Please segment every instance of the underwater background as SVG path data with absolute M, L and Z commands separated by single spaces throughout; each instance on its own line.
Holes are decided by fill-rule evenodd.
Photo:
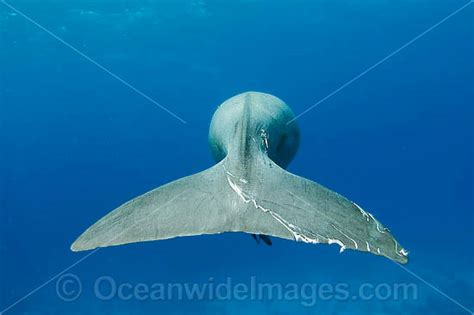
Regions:
M 418 314 L 470 314 L 474 307 L 473 233 L 474 217 L 473 123 L 474 117 L 474 5 L 467 0 L 386 0 L 352 1 L 344 0 L 242 1 L 178 0 L 157 1 L 89 0 L 11 0 L 0 4 L 0 310 L 7 314 Z M 297 119 L 301 130 L 301 148 L 288 170 L 334 189 L 374 214 L 410 252 L 407 270 L 385 258 L 348 250 L 340 254 L 338 245 L 312 245 L 273 238 L 273 246 L 258 245 L 249 235 L 238 233 L 181 238 L 106 248 L 95 252 L 70 252 L 70 244 L 90 225 L 117 206 L 153 188 L 214 165 L 208 148 L 207 134 L 212 113 L 225 99 L 245 91 L 262 91 L 282 98 L 298 115 L 460 8 L 456 13 Z M 158 298 L 136 294 L 137 287 L 157 288 L 156 284 L 222 284 L 253 282 L 298 286 L 299 296 L 243 298 L 207 296 L 201 299 L 181 297 L 176 293 Z M 409 284 L 416 293 L 403 297 L 378 292 L 377 297 L 361 298 L 357 292 L 367 282 L 389 291 L 397 284 Z M 342 284 L 351 292 L 343 297 L 316 296 L 308 284 Z M 185 120 L 186 125 L 97 66 L 101 65 Z M 127 298 L 114 293 L 112 283 L 127 290 Z

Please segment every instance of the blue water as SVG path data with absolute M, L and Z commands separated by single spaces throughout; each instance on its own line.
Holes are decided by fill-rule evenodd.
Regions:
M 312 245 L 275 239 L 272 247 L 257 245 L 250 236 L 240 233 L 182 238 L 101 249 L 63 273 L 81 280 L 81 294 L 68 303 L 57 290 L 73 295 L 79 288 L 76 282 L 59 283 L 62 271 L 90 253 L 71 253 L 70 244 L 92 223 L 122 203 L 157 186 L 204 169 L 214 164 L 207 146 L 208 125 L 216 106 L 229 97 L 248 90 L 267 92 L 282 98 L 297 115 L 465 4 L 468 0 L 370 1 L 327 0 L 263 1 L 199 1 L 9 0 L 9 4 L 187 121 L 182 123 L 93 64 L 0 1 L 0 311 L 8 308 L 4 314 L 468 314 L 474 307 L 473 233 L 474 185 L 473 157 L 474 51 L 474 5 L 471 4 L 298 119 L 302 135 L 301 148 L 288 170 L 334 189 L 375 214 L 410 252 L 407 268 L 419 278 L 387 259 L 349 250 L 340 254 L 336 245 Z M 113 279 L 117 285 L 128 283 L 134 290 L 141 283 L 149 288 L 154 284 L 224 284 L 229 277 L 232 282 L 286 284 L 347 284 L 355 293 L 362 284 L 382 284 L 388 289 L 399 283 L 414 285 L 417 293 L 406 298 L 322 298 L 308 304 L 308 296 L 301 294 L 298 299 L 282 298 L 164 298 L 98 299 L 94 286 L 99 279 Z

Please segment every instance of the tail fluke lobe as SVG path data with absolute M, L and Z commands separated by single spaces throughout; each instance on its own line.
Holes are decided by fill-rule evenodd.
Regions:
M 180 179 L 146 193 L 124 204 L 108 214 L 89 228 L 72 244 L 71 249 L 75 251 L 89 250 L 99 247 L 104 247 L 139 242 L 166 239 L 181 236 L 221 233 L 232 229 L 232 213 L 226 212 L 213 188 L 224 185 L 223 177 L 217 174 L 220 169 L 219 164 L 200 173 Z
M 269 160 L 262 164 L 263 171 L 256 177 L 251 179 L 254 183 L 253 187 L 246 188 L 246 184 L 240 184 L 235 189 L 246 199 L 262 214 L 273 218 L 273 222 L 285 228 L 289 233 L 284 238 L 311 243 L 339 244 L 341 252 L 348 248 L 383 256 L 401 263 L 406 263 L 408 253 L 397 241 L 388 230 L 374 216 L 346 198 L 316 183 L 285 171 Z M 282 236 L 266 232 L 267 235 L 282 237 Z

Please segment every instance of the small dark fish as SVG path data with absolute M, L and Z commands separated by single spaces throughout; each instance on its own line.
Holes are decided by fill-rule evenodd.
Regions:
M 266 235 L 260 234 L 259 236 L 262 241 L 267 245 L 270 246 L 272 245 L 272 241 L 270 237 Z

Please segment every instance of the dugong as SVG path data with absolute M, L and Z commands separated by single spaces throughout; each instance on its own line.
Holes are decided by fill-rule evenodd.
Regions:
M 345 249 L 352 249 L 386 257 L 400 263 L 406 263 L 408 253 L 373 215 L 346 198 L 314 182 L 290 173 L 285 170 L 297 151 L 300 139 L 300 132 L 291 109 L 280 99 L 271 95 L 257 92 L 247 92 L 230 98 L 220 105 L 214 114 L 210 125 L 209 138 L 210 149 L 217 164 L 199 173 L 179 179 L 148 192 L 122 205 L 105 216 L 85 231 L 71 246 L 72 251 L 90 250 L 96 248 L 138 242 L 167 239 L 176 237 L 229 232 L 243 232 L 256 235 L 265 235 L 313 244 L 338 244 L 341 252 Z

